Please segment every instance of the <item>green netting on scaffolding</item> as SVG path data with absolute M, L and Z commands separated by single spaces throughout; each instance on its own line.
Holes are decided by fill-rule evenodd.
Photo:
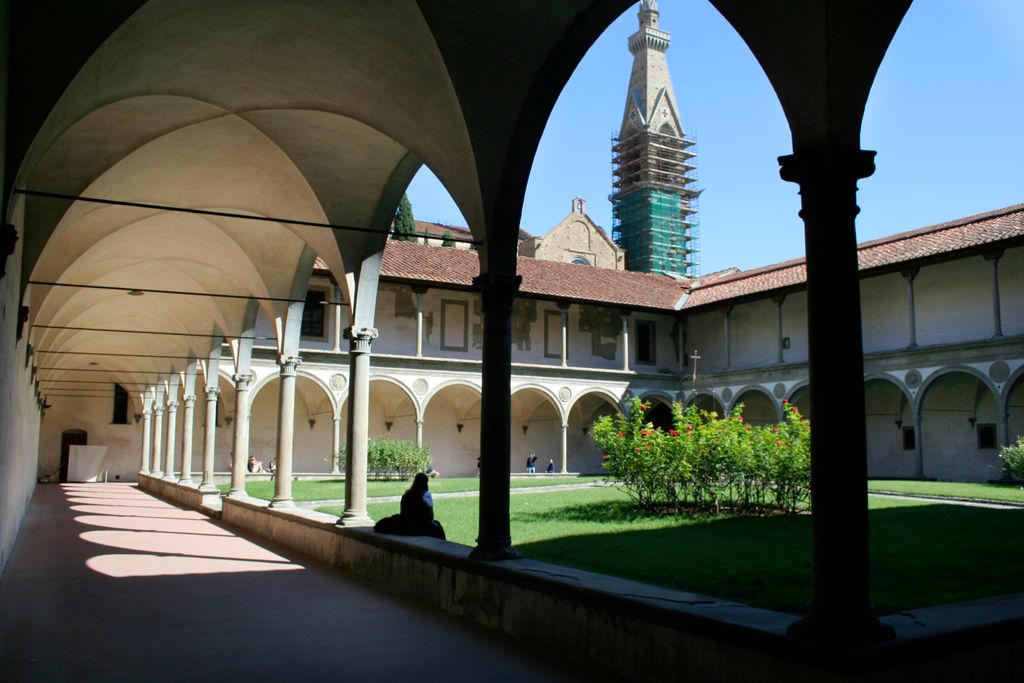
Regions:
M 695 265 L 690 245 L 691 211 L 687 197 L 681 194 L 662 191 L 645 187 L 625 195 L 613 197 L 613 236 L 617 244 L 626 250 L 626 269 L 634 271 L 693 276 L 695 272 Z

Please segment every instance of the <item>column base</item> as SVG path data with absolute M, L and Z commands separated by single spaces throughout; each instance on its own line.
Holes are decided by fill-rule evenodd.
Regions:
M 521 559 L 522 555 L 510 545 L 501 545 L 479 544 L 471 551 L 469 558 L 486 561 Z
M 203 493 L 214 493 L 219 494 L 220 492 L 214 483 L 210 481 L 204 481 L 199 485 L 198 490 Z
M 268 507 L 277 509 L 288 508 L 295 508 L 296 506 L 292 498 L 283 499 L 273 498 L 270 502 Z
M 193 481 L 191 478 L 180 478 L 177 482 L 178 484 L 187 485 L 192 485 Z
M 147 469 L 140 469 L 139 472 L 140 475 L 150 475 L 150 471 Z
M 374 521 L 363 511 L 346 511 L 338 520 L 336 523 L 337 526 L 346 527 L 365 527 L 374 525 Z
M 167 481 L 176 482 L 178 481 L 178 478 L 172 472 L 168 472 L 170 473 L 165 474 L 162 478 Z
M 240 499 L 247 499 L 250 497 L 245 490 L 236 490 L 232 491 L 229 491 L 226 495 L 227 498 Z
M 881 622 L 871 614 L 864 614 L 858 617 L 852 616 L 848 619 L 838 621 L 830 619 L 823 619 L 810 614 L 789 625 L 786 633 L 792 637 L 813 643 L 841 648 L 866 646 L 890 640 L 895 638 L 895 630 L 892 626 Z
M 164 474 L 161 470 L 154 470 L 149 473 L 150 477 L 159 478 L 163 478 Z
M 342 471 L 336 467 L 331 470 L 330 474 L 335 475 L 341 475 Z

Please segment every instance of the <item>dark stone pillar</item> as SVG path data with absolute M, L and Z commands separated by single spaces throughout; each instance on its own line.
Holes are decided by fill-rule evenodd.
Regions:
M 513 300 L 522 280 L 519 275 L 501 273 L 484 273 L 474 279 L 474 285 L 481 292 L 483 317 L 482 402 L 481 406 L 480 459 L 479 533 L 476 546 L 471 553 L 472 558 L 491 560 L 516 558 L 521 555 L 511 547 L 509 508 L 511 429 L 511 321 Z
M 812 598 L 807 616 L 791 625 L 789 634 L 841 647 L 892 638 L 892 628 L 881 625 L 873 615 L 869 599 L 869 567 L 865 412 L 863 358 L 858 269 L 855 228 L 857 180 L 874 172 L 874 153 L 854 148 L 829 148 L 804 151 L 780 158 L 782 179 L 800 184 L 801 216 L 805 224 L 810 395 L 812 422 L 811 441 L 811 482 L 813 506 Z

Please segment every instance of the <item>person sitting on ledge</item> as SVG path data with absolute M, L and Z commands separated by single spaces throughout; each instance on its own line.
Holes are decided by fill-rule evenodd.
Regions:
M 248 463 L 247 468 L 250 473 L 260 473 L 264 472 L 264 467 L 261 461 L 256 460 L 255 456 L 250 456 Z
M 400 513 L 380 520 L 373 528 L 379 533 L 413 536 L 429 536 L 446 540 L 445 533 L 440 523 L 433 517 L 433 500 L 428 488 L 429 478 L 425 471 L 415 474 L 411 487 L 401 496 Z

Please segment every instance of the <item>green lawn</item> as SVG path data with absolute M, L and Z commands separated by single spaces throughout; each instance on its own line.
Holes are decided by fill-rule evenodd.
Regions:
M 1024 491 L 1020 482 L 1012 483 L 964 483 L 925 481 L 888 480 L 870 480 L 868 484 L 869 490 L 926 495 L 931 496 L 1014 502 L 1024 504 Z
M 782 611 L 799 612 L 809 596 L 811 536 L 810 516 L 730 517 L 659 517 L 633 512 L 624 494 L 610 487 L 511 497 L 512 534 L 516 547 L 527 557 L 641 580 Z M 1024 543 L 1024 510 L 996 510 L 904 500 L 870 498 L 872 599 L 881 614 L 930 605 L 1024 591 Z M 478 499 L 436 499 L 436 513 L 452 541 L 472 545 L 476 536 Z M 370 504 L 369 513 L 375 520 L 397 512 L 398 503 Z M 332 514 L 340 514 L 340 507 L 321 509 Z
M 294 481 L 292 487 L 293 500 L 300 501 L 337 500 L 344 498 L 344 480 L 337 480 Z M 534 477 L 519 477 L 511 479 L 511 488 L 546 486 L 558 484 L 584 484 L 602 481 L 602 477 L 565 477 L 538 475 Z M 430 481 L 430 490 L 436 493 L 474 491 L 479 489 L 479 479 L 475 477 L 451 478 L 441 477 Z M 369 498 L 401 495 L 409 486 L 409 481 L 369 481 L 367 485 L 367 494 Z M 273 497 L 275 483 L 271 481 L 248 481 L 246 485 L 246 492 L 252 497 L 269 500 Z M 230 490 L 230 485 L 222 484 L 217 487 L 224 492 Z

